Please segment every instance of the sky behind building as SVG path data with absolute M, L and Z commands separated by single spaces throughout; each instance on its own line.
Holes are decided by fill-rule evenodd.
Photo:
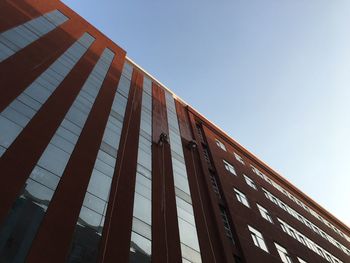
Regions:
M 350 105 L 350 2 L 346 0 L 284 0 L 272 0 L 170 1 L 140 1 L 85 0 L 83 4 L 78 1 L 64 0 L 65 3 L 127 51 L 127 55 L 227 133 L 345 223 L 350 226 L 350 212 L 348 208 L 350 177 Z

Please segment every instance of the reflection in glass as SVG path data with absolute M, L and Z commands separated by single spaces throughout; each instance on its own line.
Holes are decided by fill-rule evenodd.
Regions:
M 152 80 L 145 76 L 143 83 L 142 101 L 141 108 L 141 117 L 138 150 L 137 163 L 136 180 L 134 198 L 132 231 L 130 247 L 130 255 L 129 262 L 151 262 L 151 257 L 152 207 L 151 177 L 152 171 L 152 140 L 151 142 L 152 134 Z
M 128 96 L 130 87 L 130 80 L 124 77 L 125 74 L 129 74 L 130 68 L 129 64 L 125 62 L 121 79 L 127 81 L 119 81 L 117 89 L 112 106 L 109 117 L 106 124 L 103 137 L 86 193 L 71 244 L 71 249 L 67 261 L 71 263 L 91 263 L 96 262 L 98 254 L 98 250 L 104 224 L 104 220 L 106 213 L 109 197 L 110 189 L 114 172 L 118 150 L 121 131 L 123 126 L 123 117 L 125 113 L 127 99 L 124 95 Z M 123 93 L 120 92 L 122 89 Z
M 74 235 L 75 235 L 75 240 L 79 240 L 81 242 L 72 242 L 71 252 L 70 253 L 68 262 L 77 262 L 92 263 L 96 262 L 98 253 L 98 246 L 100 239 L 100 235 L 92 228 L 86 227 L 82 224 L 78 224 L 76 227 Z
M 166 104 L 169 129 L 169 133 L 173 172 L 176 200 L 177 211 L 179 227 L 179 233 L 181 246 L 182 262 L 201 262 L 201 257 L 197 234 L 193 211 L 191 196 L 187 175 L 184 158 L 181 139 L 175 105 L 175 101 L 173 96 L 170 92 L 166 92 L 165 96 L 166 98 Z
M 150 263 L 151 261 L 151 241 L 134 232 L 133 231 L 131 236 L 130 253 L 130 261 L 128 262 L 135 263 Z
M 13 205 L 11 213 L 0 231 L 4 234 L 1 237 L 0 258 L 4 258 L 5 262 L 23 262 L 36 234 L 59 181 L 69 160 L 74 148 L 70 148 L 70 152 L 61 148 L 61 145 L 57 143 L 56 137 L 61 137 L 60 129 L 66 125 L 65 120 L 69 120 L 77 126 L 75 130 L 78 136 L 74 139 L 64 138 L 75 145 L 86 121 L 101 87 L 105 76 L 108 70 L 114 56 L 113 52 L 106 48 L 97 62 L 67 113 L 53 137 L 40 158 L 26 182 L 26 184 L 22 194 Z M 84 111 L 78 109 L 76 106 L 79 102 L 81 97 L 87 97 L 92 101 Z M 76 124 L 70 117 L 75 111 L 80 111 L 81 120 Z M 95 219 L 92 211 L 87 218 L 90 220 Z M 92 81 L 94 76 L 101 79 Z
M 21 196 L 17 199 L 4 223 L 3 227 L 0 230 L 0 262 L 24 262 L 24 259 L 31 245 L 31 242 L 45 214 L 48 202 L 52 195 L 52 190 L 49 189 L 31 180 L 26 183 L 28 183 L 26 188 Z
M 0 146 L 5 149 L 0 152 L 0 156 L 8 149 L 36 113 L 70 72 L 74 66 L 85 53 L 94 40 L 92 36 L 85 32 L 84 35 L 67 50 L 46 70 L 31 84 L 9 105 L 0 113 Z M 68 64 L 67 61 L 71 61 Z
M 29 21 L 16 27 L 10 29 L 0 34 L 0 62 L 1 62 L 30 44 L 34 42 L 38 39 L 62 24 L 69 19 L 64 14 L 57 10 L 55 10 L 50 12 Z

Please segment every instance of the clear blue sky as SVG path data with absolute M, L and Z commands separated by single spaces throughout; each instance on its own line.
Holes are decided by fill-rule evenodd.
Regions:
M 159 0 L 146 1 L 142 0 L 117 1 L 112 0 L 63 0 L 67 4 L 127 51 L 128 56 L 135 61 L 243 145 L 348 225 L 350 224 L 350 210 L 348 206 L 350 199 L 350 5 L 350 0 L 223 0 L 216 1 L 198 0 L 179 0 L 175 1 Z

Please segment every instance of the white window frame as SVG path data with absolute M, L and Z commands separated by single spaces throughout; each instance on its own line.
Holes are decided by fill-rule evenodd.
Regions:
M 216 139 L 215 138 L 216 145 L 220 148 L 225 151 L 227 151 L 226 147 L 220 140 Z
M 300 263 L 308 263 L 306 261 L 298 257 L 297 258 L 299 262 Z
M 234 190 L 237 200 L 244 205 L 249 208 L 250 208 L 250 206 L 247 198 L 245 194 L 238 190 L 239 189 L 234 188 Z
M 223 160 L 224 165 L 225 169 L 231 173 L 232 174 L 236 176 L 237 176 L 234 166 L 225 160 Z
M 251 165 L 252 171 L 257 175 L 262 178 L 264 178 L 264 176 L 267 176 L 265 174 L 260 171 L 260 170 L 255 167 L 256 166 Z
M 261 233 L 257 230 L 249 225 L 248 224 L 248 229 L 249 231 L 255 246 L 256 246 L 267 252 L 269 252 L 263 237 Z
M 249 177 L 244 174 L 243 175 L 245 180 L 248 185 L 252 188 L 256 190 L 257 190 L 257 188 L 255 182 Z
M 286 223 L 282 220 L 278 218 L 277 218 L 283 231 L 289 235 L 297 240 L 305 246 L 330 262 L 332 261 L 333 263 L 337 262 L 342 263 L 342 261 L 341 261 L 334 256 L 328 251 L 321 247 L 316 243 L 308 238 L 304 235 Z M 291 230 L 292 230 L 295 235 L 291 235 Z
M 283 263 L 292 263 L 292 260 L 286 249 L 277 243 L 276 242 L 274 243 L 278 253 Z
M 245 165 L 245 164 L 242 157 L 236 153 L 234 151 L 233 153 L 237 161 L 238 160 L 241 164 Z
M 263 207 L 257 203 L 257 206 L 261 215 L 263 218 L 271 223 L 273 223 L 273 222 L 272 218 L 267 209 Z

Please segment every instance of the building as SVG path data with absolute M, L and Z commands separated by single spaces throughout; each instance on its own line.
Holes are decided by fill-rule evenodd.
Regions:
M 70 9 L 59 1 L 14 0 L 0 2 L 0 201 L 0 262 L 152 262 L 255 262 L 350 263 L 350 232 L 349 228 L 244 148 L 127 57 L 125 51 Z

